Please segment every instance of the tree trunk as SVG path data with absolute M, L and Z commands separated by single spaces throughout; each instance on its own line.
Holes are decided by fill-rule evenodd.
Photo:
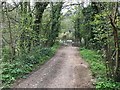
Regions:
M 120 69 L 119 71 L 120 67 L 120 60 L 119 53 L 120 55 L 119 50 L 119 41 L 117 40 L 119 40 L 117 27 L 116 24 L 115 20 L 116 22 L 116 20 L 118 8 L 118 1 L 115 5 L 115 8 L 113 16 L 109 16 L 111 25 L 112 25 L 113 31 L 114 40 L 115 50 L 116 54 L 115 52 L 115 66 L 114 75 L 115 81 L 120 81 Z
M 64 3 L 60 2 L 55 4 L 57 5 L 53 5 L 52 1 L 51 3 L 51 9 L 52 7 L 51 17 L 51 31 L 49 35 L 49 37 L 46 43 L 48 47 L 49 46 L 53 46 L 55 42 L 56 38 L 57 37 L 59 32 L 59 28 L 60 24 L 59 25 L 60 22 L 59 21 L 61 13 L 60 13 L 62 8 L 62 4 Z
M 34 45 L 40 45 L 40 37 L 39 39 L 40 35 L 39 37 L 40 33 L 41 25 L 40 26 L 41 22 L 43 13 L 48 4 L 48 2 L 36 2 L 35 5 L 36 12 L 35 17 L 34 26 L 33 30 L 35 31 L 35 36 L 36 40 L 34 40 Z

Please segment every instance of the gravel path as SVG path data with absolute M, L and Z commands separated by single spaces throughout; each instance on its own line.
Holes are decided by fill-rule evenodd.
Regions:
M 88 67 L 88 64 L 80 57 L 79 52 L 77 47 L 67 46 L 62 46 L 57 52 L 53 58 L 52 58 L 39 69 L 31 75 L 26 79 L 21 82 L 17 85 L 16 84 L 15 88 L 92 88 L 92 78 L 91 73 Z

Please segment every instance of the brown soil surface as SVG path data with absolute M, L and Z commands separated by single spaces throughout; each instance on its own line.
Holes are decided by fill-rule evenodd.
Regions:
M 16 85 L 15 84 L 15 88 L 91 88 L 93 87 L 92 82 L 92 78 L 91 73 L 89 69 L 88 64 L 80 57 L 79 52 L 77 47 L 69 46 L 62 46 L 57 52 L 53 58 L 52 58 L 39 69 L 33 73 L 26 79 Z

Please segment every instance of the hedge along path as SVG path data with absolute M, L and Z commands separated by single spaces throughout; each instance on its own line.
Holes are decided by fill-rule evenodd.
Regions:
M 93 88 L 92 81 L 92 75 L 90 69 L 89 71 L 88 63 L 87 63 L 80 57 L 79 52 L 77 47 L 69 46 L 62 46 L 57 52 L 53 58 L 52 58 L 39 69 L 31 75 L 26 79 L 21 82 L 14 87 L 17 88 Z

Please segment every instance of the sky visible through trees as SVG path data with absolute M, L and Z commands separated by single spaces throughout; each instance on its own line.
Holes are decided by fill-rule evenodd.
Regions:
M 98 77 L 99 81 L 103 78 L 106 80 L 99 83 L 100 87 L 120 87 L 120 58 L 120 4 L 119 0 L 115 1 L 116 0 L 106 0 L 108 1 L 100 0 L 96 1 L 90 0 L 77 0 L 58 2 L 52 1 L 54 2 L 47 2 L 28 0 L 27 2 L 19 0 L 9 0 L 5 1 L 3 0 L 0 2 L 1 6 L 0 10 L 1 28 L 1 36 L 2 45 L 1 49 L 2 53 L 1 58 L 2 62 L 1 65 L 3 68 L 2 74 L 3 74 L 2 78 L 3 86 L 8 87 L 17 79 L 22 77 L 27 74 L 31 72 L 37 65 L 42 64 L 47 60 L 53 56 L 60 45 L 68 45 L 65 43 L 70 43 L 74 46 L 81 48 L 81 50 L 87 51 L 82 54 L 86 55 L 90 53 L 95 54 L 93 51 L 97 51 L 96 52 L 96 56 L 97 58 L 101 57 L 101 61 L 103 62 L 105 67 L 104 74 Z M 94 62 L 94 55 L 90 65 L 97 65 L 95 61 Z M 99 67 L 96 66 L 92 68 L 97 68 L 99 71 Z M 105 82 L 109 82 L 109 86 L 107 83 Z M 94 50 L 90 52 L 89 50 Z M 20 66 L 23 65 L 23 67 Z M 96 76 L 96 72 L 95 75 Z

